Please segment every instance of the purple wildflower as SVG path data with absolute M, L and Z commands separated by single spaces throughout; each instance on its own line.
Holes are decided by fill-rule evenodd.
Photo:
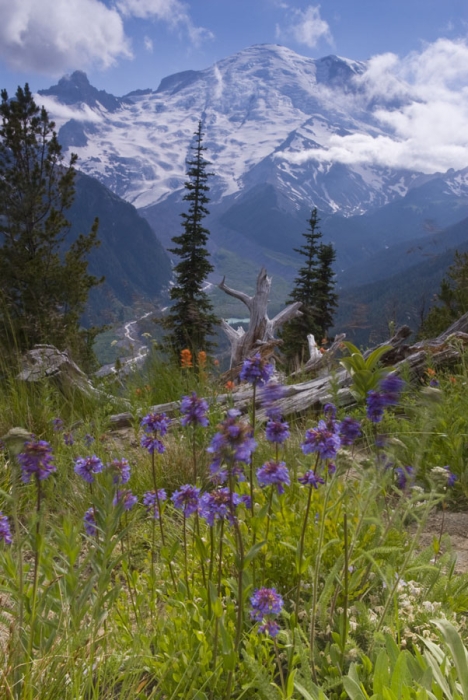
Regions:
M 66 446 L 71 446 L 74 444 L 74 440 L 73 435 L 71 432 L 67 432 L 63 434 L 63 436 L 64 442 Z
M 284 462 L 269 461 L 257 470 L 257 476 L 258 482 L 261 486 L 276 485 L 278 493 L 280 495 L 284 493 L 284 485 L 290 486 L 290 479 L 289 472 Z
M 394 374 L 390 374 L 380 381 L 380 392 L 384 395 L 387 406 L 394 405 L 398 403 L 401 393 L 404 387 L 405 383 L 401 378 Z
M 324 414 L 327 420 L 335 420 L 336 416 L 337 410 L 334 404 L 330 403 L 328 403 L 324 405 Z
M 266 439 L 271 442 L 281 444 L 290 437 L 289 424 L 279 418 L 275 420 L 271 419 L 267 422 L 265 431 Z
M 266 615 L 278 615 L 282 610 L 284 603 L 282 596 L 276 592 L 276 588 L 264 588 L 256 589 L 250 600 L 252 608 L 250 614 L 251 619 L 261 622 Z
M 280 630 L 278 623 L 275 620 L 269 619 L 263 621 L 263 623 L 259 627 L 257 632 L 262 633 L 268 634 L 271 638 L 275 638 L 278 634 Z
M 59 417 L 55 417 L 57 418 L 52 419 L 53 430 L 56 432 L 59 432 L 63 430 L 64 426 L 64 420 Z
M 246 381 L 252 385 L 261 387 L 269 381 L 273 373 L 274 369 L 272 364 L 261 358 L 260 352 L 256 354 L 253 358 L 248 358 L 244 361 L 240 376 L 240 381 Z
M 206 413 L 208 409 L 208 404 L 206 400 L 201 398 L 198 398 L 196 392 L 192 392 L 191 396 L 184 396 L 181 403 L 180 410 L 183 415 L 181 421 L 181 425 L 184 426 L 192 425 L 194 426 L 199 425 L 203 427 L 208 427 L 209 423 Z
M 74 471 L 84 479 L 87 483 L 93 483 L 95 474 L 102 472 L 104 466 L 101 460 L 95 455 L 84 458 L 80 457 L 76 459 L 75 464 Z
M 222 484 L 227 478 L 227 470 L 221 468 L 224 463 L 232 474 L 243 476 L 237 462 L 249 463 L 252 453 L 256 447 L 256 443 L 252 436 L 252 429 L 250 425 L 243 421 L 239 421 L 240 411 L 231 408 L 227 413 L 227 417 L 218 427 L 218 431 L 213 437 L 210 445 L 206 450 L 213 455 L 214 459 L 210 467 L 212 477 Z
M 454 473 L 450 471 L 450 467 L 448 466 L 444 466 L 444 470 L 446 470 L 447 476 L 447 487 L 451 488 L 451 486 L 452 488 L 457 480 L 457 476 Z
M 88 445 L 88 447 L 94 442 L 95 438 L 93 436 L 88 433 L 84 436 L 84 441 L 87 447 Z
M 157 494 L 154 490 L 145 493 L 143 497 L 143 504 L 146 508 L 149 515 L 150 513 L 154 519 L 159 519 L 160 515 L 158 507 L 158 500 L 160 504 L 167 499 L 167 495 L 165 489 L 160 488 L 162 489 L 158 489 Z
M 405 489 L 409 480 L 413 478 L 414 474 L 414 468 L 411 466 L 406 466 L 404 467 L 399 467 L 395 468 L 394 473 L 395 474 L 397 487 L 401 490 Z
M 108 465 L 108 469 L 112 472 L 113 476 L 113 484 L 124 484 L 128 482 L 130 478 L 130 466 L 128 462 L 124 457 L 119 460 L 115 459 L 110 463 Z
M 278 400 L 285 396 L 286 391 L 286 387 L 274 381 L 269 381 L 260 392 L 260 402 L 262 407 L 266 409 L 266 414 L 269 419 L 275 421 L 279 421 L 281 418 L 281 409 L 275 404 Z
M 209 493 L 205 493 L 201 496 L 199 504 L 199 513 L 201 517 L 205 519 L 210 526 L 213 526 L 216 519 L 220 520 L 227 518 L 232 524 L 234 512 L 233 511 L 236 506 L 243 502 L 243 497 L 234 492 L 230 492 L 229 488 L 226 487 L 215 490 Z
M 144 448 L 151 454 L 155 452 L 162 454 L 165 450 L 165 446 L 157 437 L 146 434 L 141 438 L 140 445 Z
M 122 505 L 124 510 L 127 511 L 134 507 L 138 501 L 137 497 L 133 494 L 131 490 L 125 489 L 127 490 L 118 490 L 113 500 L 113 505 L 116 506 L 120 504 Z
M 20 464 L 22 472 L 22 479 L 24 483 L 29 483 L 33 475 L 41 481 L 47 478 L 51 473 L 56 471 L 56 467 L 53 461 L 52 450 L 51 446 L 48 442 L 41 440 L 37 440 L 32 439 L 24 444 L 23 451 L 18 456 L 18 460 Z
M 440 387 L 439 386 L 440 384 L 438 380 L 434 378 L 432 378 L 429 383 L 429 387 L 430 386 L 434 388 Z
M 361 427 L 359 421 L 351 417 L 347 416 L 341 422 L 338 427 L 338 433 L 341 441 L 341 445 L 346 446 L 352 445 L 355 440 L 361 435 Z
M 334 458 L 339 450 L 341 443 L 339 435 L 331 430 L 324 420 L 320 420 L 316 428 L 310 429 L 306 432 L 305 439 L 301 446 L 303 454 L 318 453 L 321 459 L 325 460 Z
M 314 470 L 308 470 L 302 477 L 298 477 L 298 481 L 303 485 L 308 485 L 318 490 L 318 484 L 324 484 L 324 480 L 316 474 Z
M 12 544 L 12 536 L 8 517 L 0 511 L 0 541 L 4 540 L 5 544 Z
M 141 420 L 140 424 L 146 433 L 160 433 L 161 436 L 164 436 L 167 432 L 168 428 L 170 424 L 170 420 L 165 413 L 149 413 Z
M 97 532 L 97 528 L 95 515 L 95 511 L 93 507 L 90 507 L 86 512 L 83 519 L 84 523 L 84 527 L 86 532 L 88 536 L 92 537 L 96 536 Z
M 327 467 L 329 475 L 332 476 L 336 471 L 336 466 L 333 462 L 329 462 Z
M 385 398 L 380 392 L 376 391 L 369 391 L 367 395 L 367 417 L 371 422 L 376 423 L 381 422 L 383 417 L 384 409 L 387 405 Z
M 197 487 L 187 484 L 182 487 L 172 495 L 171 500 L 173 501 L 175 508 L 183 511 L 184 517 L 188 517 L 198 510 L 200 489 Z

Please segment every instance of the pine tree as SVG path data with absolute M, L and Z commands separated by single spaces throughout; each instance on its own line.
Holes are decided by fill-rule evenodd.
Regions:
M 170 292 L 170 297 L 174 302 L 164 323 L 164 327 L 169 331 L 166 338 L 173 350 L 178 354 L 187 347 L 195 357 L 201 351 L 211 351 L 215 344 L 208 339 L 213 335 L 218 320 L 214 314 L 212 305 L 204 288 L 209 273 L 214 269 L 209 260 L 209 253 L 206 246 L 209 234 L 209 230 L 203 227 L 202 222 L 209 212 L 206 205 L 209 201 L 206 193 L 210 190 L 207 181 L 211 174 L 206 171 L 209 162 L 205 160 L 203 155 L 206 149 L 202 144 L 203 136 L 201 120 L 195 134 L 194 157 L 187 162 L 188 168 L 187 175 L 189 179 L 185 183 L 186 194 L 183 199 L 189 202 L 189 211 L 181 214 L 183 221 L 183 234 L 171 238 L 176 246 L 168 251 L 178 256 L 180 260 L 174 269 L 176 281 Z
M 447 276 L 442 279 L 439 293 L 435 297 L 437 304 L 432 307 L 423 322 L 418 333 L 418 339 L 435 337 L 446 330 L 451 324 L 468 311 L 468 253 L 461 253 L 456 250 L 454 261 L 447 272 Z
M 315 317 L 316 327 L 319 333 L 317 340 L 319 341 L 327 337 L 328 330 L 333 324 L 334 313 L 338 305 L 338 295 L 334 292 L 335 286 L 335 274 L 332 267 L 336 257 L 336 252 L 332 244 L 325 244 L 321 243 L 317 255 L 318 263 L 316 280 L 314 294 Z
M 70 245 L 66 239 L 71 227 L 64 214 L 73 202 L 76 155 L 72 155 L 68 165 L 64 164 L 54 126 L 45 109 L 37 107 L 27 83 L 24 88 L 19 87 L 14 98 L 10 100 L 5 89 L 1 93 L 0 113 L 2 120 L 0 135 L 0 339 L 5 349 L 14 347 L 22 351 L 38 343 L 51 343 L 62 349 L 70 349 L 77 359 L 90 359 L 89 333 L 80 328 L 80 318 L 84 310 L 90 289 L 102 281 L 88 274 L 86 256 L 97 244 L 97 219 L 88 235 L 81 235 Z
M 337 305 L 337 295 L 333 293 L 334 286 L 332 264 L 335 258 L 335 252 L 332 246 L 321 243 L 322 234 L 319 228 L 319 220 L 317 209 L 313 208 L 308 223 L 310 228 L 303 235 L 305 242 L 300 248 L 294 250 L 305 258 L 305 264 L 299 269 L 288 303 L 301 302 L 301 308 L 302 316 L 296 318 L 284 325 L 281 335 L 283 342 L 283 352 L 291 366 L 296 366 L 302 361 L 306 360 L 308 347 L 307 336 L 311 332 L 319 343 L 325 335 L 328 329 L 332 324 L 333 310 Z

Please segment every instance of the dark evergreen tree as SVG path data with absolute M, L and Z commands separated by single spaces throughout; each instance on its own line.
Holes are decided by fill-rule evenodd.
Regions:
M 332 244 L 326 244 L 320 243 L 317 256 L 318 262 L 314 294 L 315 320 L 316 328 L 319 334 L 316 339 L 319 344 L 322 339 L 327 337 L 328 330 L 333 324 L 333 319 L 335 311 L 338 305 L 338 296 L 335 292 L 335 274 L 333 270 L 333 264 L 336 258 L 336 252 Z
M 312 333 L 319 344 L 332 324 L 334 309 L 337 305 L 337 295 L 333 292 L 334 288 L 332 265 L 335 258 L 335 252 L 332 246 L 321 243 L 322 234 L 319 228 L 319 220 L 317 209 L 313 208 L 308 223 L 310 228 L 303 235 L 305 242 L 299 249 L 293 249 L 305 258 L 305 264 L 299 269 L 288 303 L 301 302 L 301 309 L 302 315 L 285 324 L 281 333 L 283 344 L 282 350 L 291 366 L 295 366 L 307 359 L 308 346 L 307 335 Z
M 468 253 L 461 253 L 456 250 L 454 261 L 446 276 L 442 281 L 440 290 L 435 299 L 436 303 L 430 310 L 419 329 L 418 339 L 435 337 L 446 330 L 451 324 L 468 311 Z
M 188 212 L 182 214 L 184 233 L 171 239 L 176 246 L 168 251 L 178 256 L 180 260 L 174 269 L 176 281 L 170 292 L 170 296 L 174 303 L 170 308 L 169 313 L 163 324 L 168 331 L 166 338 L 173 350 L 178 354 L 182 349 L 189 348 L 195 358 L 199 351 L 211 351 L 215 344 L 209 339 L 213 334 L 218 320 L 214 314 L 211 302 L 205 290 L 207 275 L 214 269 L 209 260 L 209 253 L 206 246 L 209 234 L 209 230 L 203 227 L 202 222 L 209 212 L 206 206 L 209 201 L 207 194 L 209 187 L 206 182 L 211 174 L 206 171 L 209 162 L 204 159 L 204 153 L 202 125 L 200 120 L 195 136 L 194 157 L 187 162 L 188 168 L 187 175 L 189 179 L 185 183 L 186 193 L 183 200 L 189 202 Z
M 81 235 L 70 245 L 66 239 L 71 227 L 64 214 L 73 202 L 76 155 L 72 155 L 67 166 L 63 162 L 60 144 L 46 110 L 36 105 L 27 83 L 24 89 L 19 87 L 14 98 L 10 100 L 5 90 L 1 91 L 0 167 L 0 339 L 5 348 L 27 349 L 37 343 L 51 343 L 62 349 L 70 349 L 77 359 L 91 359 L 90 343 L 93 333 L 80 328 L 80 320 L 91 288 L 102 281 L 88 274 L 86 256 L 97 244 L 97 219 L 89 235 Z

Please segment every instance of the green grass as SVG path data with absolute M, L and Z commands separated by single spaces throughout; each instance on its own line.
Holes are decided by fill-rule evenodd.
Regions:
M 468 485 L 464 446 L 468 435 L 467 372 L 463 363 L 441 377 L 439 390 L 409 385 L 398 407 L 387 411 L 381 424 L 373 425 L 365 419 L 365 406 L 356 406 L 352 415 L 362 421 L 362 435 L 356 446 L 342 448 L 333 461 L 337 472 L 301 449 L 305 430 L 316 426 L 318 416 L 306 415 L 290 421 L 291 438 L 281 447 L 265 441 L 263 425 L 255 428 L 257 448 L 253 454 L 253 514 L 248 503 L 237 506 L 233 522 L 209 526 L 203 518 L 184 517 L 169 498 L 182 485 L 192 483 L 195 463 L 201 492 L 210 491 L 208 447 L 224 416 L 215 399 L 220 390 L 214 365 L 201 372 L 170 365 L 153 352 L 145 368 L 121 384 L 102 383 L 102 394 L 91 400 L 61 393 L 53 384 L 24 385 L 5 367 L 1 377 L 0 410 L 1 435 L 18 426 L 51 443 L 57 471 L 43 482 L 23 483 L 16 455 L 23 445 L 8 441 L 0 461 L 0 509 L 10 520 L 14 543 L 0 542 L 0 664 L 2 699 L 104 699 L 285 700 L 353 697 L 355 677 L 370 694 L 386 648 L 393 664 L 402 649 L 409 664 L 425 651 L 423 638 L 445 641 L 430 620 L 448 618 L 466 645 L 464 616 L 468 603 L 468 575 L 455 575 L 453 555 L 445 535 L 424 551 L 417 544 L 430 510 L 443 507 L 466 508 Z M 179 399 L 193 391 L 211 399 L 208 428 L 182 428 L 176 419 L 162 439 L 165 451 L 153 458 L 140 445 L 140 419 L 155 404 Z M 138 505 L 127 512 L 113 504 L 116 488 L 108 471 L 97 474 L 91 486 L 73 471 L 76 458 L 94 454 L 105 463 L 126 457 L 132 469 L 128 487 L 138 496 Z M 262 632 L 250 614 L 252 593 L 261 586 L 275 589 L 283 598 L 284 608 L 275 618 L 280 630 L 275 639 Z M 254 473 L 263 463 L 278 459 L 286 463 L 291 480 L 283 495 L 273 486 L 260 487 Z M 143 494 L 155 487 L 166 489 L 162 520 L 151 519 L 142 503 Z M 109 416 L 126 406 L 135 417 L 134 427 L 120 435 L 109 430 Z M 448 464 L 458 478 L 450 492 L 432 469 Z M 239 496 L 250 496 L 250 466 L 244 465 L 247 481 L 230 480 L 230 489 Z M 313 468 L 323 480 L 317 489 L 299 484 L 298 477 Z M 398 486 L 396 468 L 412 464 L 416 473 L 403 489 Z M 90 507 L 96 520 L 97 536 L 87 536 L 82 517 Z M 416 698 L 422 675 L 407 678 L 408 693 Z M 426 687 L 440 697 L 436 679 L 425 674 Z M 376 433 L 387 436 L 385 448 L 375 448 Z M 64 431 L 53 431 L 52 419 L 61 416 Z M 73 444 L 65 444 L 64 432 L 73 435 Z

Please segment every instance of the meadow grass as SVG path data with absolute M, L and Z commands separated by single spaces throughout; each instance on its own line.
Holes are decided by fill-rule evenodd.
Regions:
M 104 383 L 100 397 L 65 395 L 46 381 L 30 385 L 15 380 L 14 372 L 5 370 L 1 376 L 0 427 L 2 436 L 18 426 L 49 445 L 55 469 L 47 478 L 24 480 L 25 437 L 6 439 L 0 465 L 0 508 L 11 529 L 11 543 L 0 540 L 0 697 L 22 700 L 143 698 L 196 700 L 334 698 L 441 698 L 448 687 L 456 698 L 458 665 L 450 662 L 450 629 L 437 628 L 433 620 L 448 620 L 462 644 L 466 640 L 467 574 L 455 574 L 454 557 L 444 533 L 423 551 L 417 541 L 432 510 L 443 507 L 466 507 L 467 372 L 463 363 L 435 387 L 407 385 L 396 405 L 386 408 L 381 422 L 368 420 L 364 403 L 353 409 L 352 417 L 360 423 L 361 435 L 347 445 L 334 439 L 345 413 L 293 417 L 289 422 L 289 437 L 282 442 L 267 440 L 264 424 L 250 425 L 248 416 L 226 415 L 213 400 L 207 412 L 207 426 L 196 420 L 185 426 L 178 411 L 170 421 L 151 414 L 150 406 L 195 394 L 213 399 L 220 389 L 212 368 L 193 369 L 166 364 L 154 354 L 143 371 L 128 378 L 124 387 Z M 109 417 L 122 402 L 135 416 L 133 428 L 120 435 L 109 431 Z M 128 460 L 131 477 L 116 483 L 114 461 Z M 89 482 L 75 471 L 79 459 L 94 459 Z M 139 501 L 127 510 L 127 488 Z

